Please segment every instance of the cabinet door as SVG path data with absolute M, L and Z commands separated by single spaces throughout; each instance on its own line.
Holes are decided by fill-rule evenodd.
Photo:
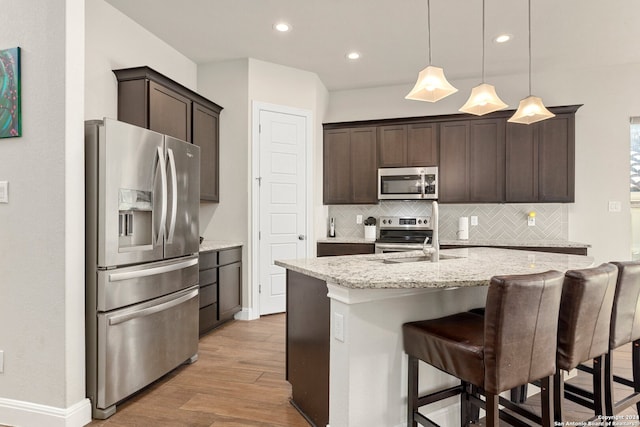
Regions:
M 219 316 L 220 321 L 232 319 L 234 314 L 241 310 L 241 269 L 242 263 L 234 263 L 228 265 L 222 266 L 218 268 L 218 290 L 219 294 L 218 298 Z
M 374 204 L 378 202 L 377 197 L 377 180 L 376 129 L 372 127 L 370 128 L 356 128 L 351 130 L 351 175 L 352 195 L 351 202 L 357 204 Z
M 574 202 L 575 194 L 575 158 L 574 115 L 560 116 L 538 123 L 539 163 L 539 202 Z
M 407 126 L 402 125 L 396 126 L 382 126 L 378 127 L 378 167 L 402 167 L 406 166 L 407 154 Z
M 187 98 L 153 81 L 149 81 L 149 129 L 178 138 L 184 141 L 191 142 L 191 101 Z
M 504 202 L 505 144 L 505 119 L 491 119 L 489 120 L 477 120 L 469 122 L 469 140 L 468 145 L 469 163 L 469 173 L 468 177 L 469 193 L 469 202 Z
M 200 147 L 200 199 L 219 203 L 219 114 L 214 111 L 194 102 L 193 105 L 193 143 Z
M 538 200 L 538 144 L 536 138 L 535 125 L 530 126 L 512 123 L 506 123 L 506 202 L 532 202 Z
M 350 129 L 336 129 L 324 131 L 323 152 L 323 204 L 346 204 L 351 202 L 351 174 L 350 167 L 351 163 L 350 144 Z
M 413 124 L 407 126 L 406 161 L 405 165 L 409 167 L 426 166 L 438 166 L 438 125 L 433 123 L 426 124 Z
M 440 128 L 439 193 L 439 200 L 442 202 L 465 202 L 469 200 L 468 175 L 468 161 L 469 155 L 468 150 L 469 130 L 469 125 L 467 121 L 454 121 L 441 124 Z

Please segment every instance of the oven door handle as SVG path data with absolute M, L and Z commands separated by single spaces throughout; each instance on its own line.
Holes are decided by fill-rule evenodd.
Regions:
M 423 245 L 419 244 L 402 244 L 380 243 L 376 243 L 376 249 L 380 249 L 383 250 L 387 249 L 396 250 L 409 251 L 418 250 L 422 249 Z

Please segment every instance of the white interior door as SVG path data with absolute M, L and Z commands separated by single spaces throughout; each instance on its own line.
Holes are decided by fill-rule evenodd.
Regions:
M 305 116 L 264 110 L 260 110 L 259 115 L 260 174 L 259 209 L 259 281 L 260 315 L 286 311 L 286 278 L 285 269 L 274 264 L 275 259 L 290 259 L 306 257 L 306 236 L 307 232 L 306 209 L 306 171 L 307 121 Z

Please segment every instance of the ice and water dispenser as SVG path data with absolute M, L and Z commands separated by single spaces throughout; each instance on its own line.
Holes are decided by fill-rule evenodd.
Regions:
M 125 189 L 119 189 L 119 249 L 124 250 L 131 249 L 142 246 L 153 245 L 153 207 L 152 192 L 139 190 Z

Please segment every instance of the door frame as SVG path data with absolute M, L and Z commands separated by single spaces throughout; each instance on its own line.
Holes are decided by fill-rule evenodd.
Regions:
M 312 191 L 313 187 L 312 172 L 314 147 L 313 140 L 313 113 L 308 110 L 257 101 L 252 101 L 252 116 L 251 137 L 252 141 L 251 160 L 251 228 L 250 232 L 251 252 L 251 264 L 250 268 L 251 276 L 250 282 L 251 296 L 251 307 L 247 315 L 246 320 L 256 319 L 260 317 L 260 300 L 259 289 L 260 273 L 259 269 L 260 263 L 260 242 L 258 236 L 260 217 L 259 185 L 257 179 L 260 175 L 260 137 L 259 128 L 261 111 L 267 111 L 304 117 L 306 124 L 305 134 L 307 145 L 305 152 L 305 163 L 306 195 L 305 205 L 306 215 L 305 233 L 307 237 L 305 247 L 308 258 L 312 248 L 311 242 L 315 240 L 313 224 L 313 200 Z

